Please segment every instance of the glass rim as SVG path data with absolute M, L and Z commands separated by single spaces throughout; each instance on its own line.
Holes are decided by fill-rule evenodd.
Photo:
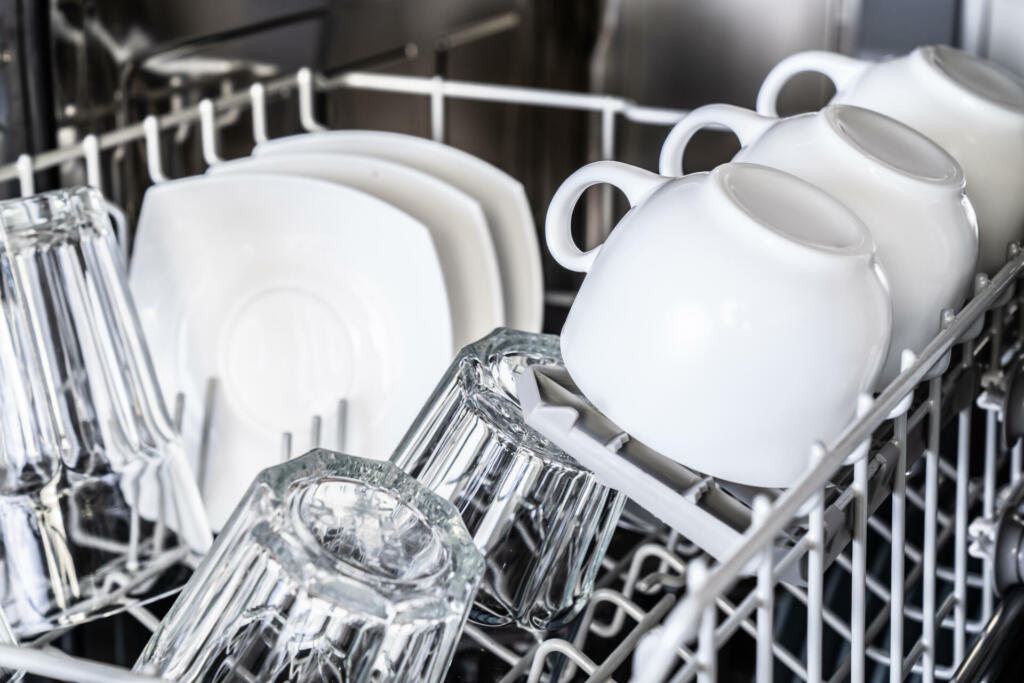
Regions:
M 46 191 L 29 196 L 0 200 L 0 237 L 31 232 L 33 236 L 40 237 L 51 235 L 72 237 L 88 231 L 98 234 L 106 234 L 112 230 L 105 208 L 105 200 L 98 190 L 90 186 L 75 186 L 75 187 Z
M 558 335 L 542 333 L 533 333 L 506 327 L 498 327 L 482 338 L 463 347 L 456 356 L 457 375 L 462 388 L 467 410 L 490 417 L 496 403 L 506 404 L 521 413 L 521 405 L 517 397 L 487 386 L 477 380 L 465 366 L 465 361 L 474 359 L 490 366 L 490 359 L 496 354 L 506 357 L 518 354 L 544 353 L 561 364 L 560 339 Z M 577 471 L 586 469 L 560 448 L 521 419 L 521 427 L 531 439 L 525 445 L 519 435 L 510 436 L 508 440 L 510 444 L 543 460 L 550 466 Z

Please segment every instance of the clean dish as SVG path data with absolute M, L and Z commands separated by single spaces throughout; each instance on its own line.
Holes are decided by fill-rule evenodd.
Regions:
M 872 387 L 889 345 L 893 311 L 866 226 L 845 206 L 819 188 L 782 171 L 753 164 L 728 163 L 712 171 L 671 179 L 616 162 L 602 161 L 579 168 L 555 193 L 547 214 L 546 239 L 553 257 L 566 268 L 588 273 L 571 308 L 561 336 L 562 356 L 573 381 L 593 404 L 627 433 L 681 464 L 708 475 L 751 486 L 785 487 L 806 472 L 813 442 L 833 440 L 853 419 L 859 394 Z M 601 247 L 582 253 L 571 240 L 571 219 L 574 206 L 586 188 L 606 181 L 622 189 L 632 207 Z
M 186 397 L 182 433 L 189 454 L 199 453 L 207 380 L 217 378 L 208 444 L 204 496 L 213 527 L 220 528 L 255 474 L 282 459 L 282 433 L 291 433 L 293 454 L 313 446 L 312 416 L 321 416 L 321 443 L 331 445 L 339 440 L 339 401 L 347 401 L 344 448 L 371 458 L 387 459 L 452 358 L 451 322 L 442 273 L 430 236 L 422 224 L 392 206 L 357 190 L 317 179 L 268 174 L 185 178 L 149 188 L 143 202 L 129 281 L 161 384 L 169 400 L 181 391 Z
M 414 136 L 378 131 L 353 130 L 305 134 L 275 139 L 258 145 L 253 152 L 254 156 L 302 152 L 322 153 L 331 152 L 363 154 L 404 164 L 425 172 L 461 190 L 480 202 L 488 221 L 501 272 L 505 301 L 505 315 L 508 325 L 520 330 L 540 332 L 543 315 L 543 281 L 538 240 L 529 204 L 523 186 L 512 177 L 487 162 L 450 146 Z
M 265 172 L 318 178 L 342 184 L 374 196 L 420 220 L 429 230 L 440 260 L 450 301 L 454 343 L 457 348 L 476 341 L 504 323 L 501 277 L 493 243 L 480 205 L 463 192 L 429 175 L 404 165 L 368 156 L 340 154 L 275 154 L 240 159 L 214 165 L 206 172 L 212 175 Z
M 734 160 L 767 165 L 792 174 L 825 190 L 852 209 L 870 230 L 888 280 L 894 308 L 894 328 L 887 361 L 874 390 L 880 391 L 899 374 L 902 350 L 909 349 L 918 354 L 940 330 L 942 312 L 947 309 L 958 311 L 966 297 L 975 271 L 978 252 L 978 228 L 974 211 L 964 192 L 964 175 L 959 165 L 947 152 L 917 131 L 877 112 L 848 105 L 829 105 L 819 112 L 781 119 L 763 116 L 745 108 L 724 104 L 712 104 L 693 110 L 671 130 L 662 149 L 661 175 L 682 176 L 682 157 L 688 142 L 696 132 L 708 126 L 724 126 L 738 134 L 742 146 Z
M 832 79 L 838 91 L 832 102 L 855 105 L 878 111 L 918 130 L 939 144 L 959 162 L 966 176 L 967 190 L 980 224 L 978 271 L 993 275 L 1006 263 L 1008 243 L 1024 238 L 1024 192 L 1020 192 L 1020 180 L 1024 173 L 1024 82 L 996 64 L 946 46 L 928 46 L 915 49 L 911 54 L 877 63 L 828 52 L 812 51 L 795 54 L 778 63 L 767 76 L 757 98 L 757 112 L 775 116 L 777 97 L 783 86 L 796 73 L 815 70 Z
M 516 389 L 516 377 L 531 366 L 561 366 L 558 336 L 500 329 L 461 350 L 391 458 L 391 462 L 457 507 L 488 566 L 469 619 L 489 627 L 516 623 L 525 630 L 554 631 L 575 618 L 585 607 L 626 498 L 603 485 L 599 479 L 525 424 Z

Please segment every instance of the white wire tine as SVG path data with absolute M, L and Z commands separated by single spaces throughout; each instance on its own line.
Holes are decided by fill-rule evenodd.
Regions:
M 249 89 L 251 104 L 252 128 L 253 138 L 255 144 L 261 144 L 265 142 L 269 139 L 267 131 L 266 112 L 266 87 L 261 83 L 253 83 Z
M 315 120 L 314 109 L 314 75 L 310 67 L 303 67 L 298 71 L 297 76 L 300 122 L 302 128 L 308 132 L 316 132 L 328 130 L 327 128 Z
M 173 418 L 175 431 L 180 435 L 182 427 L 184 415 L 185 403 L 186 398 L 184 392 L 177 392 L 175 396 Z
M 717 679 L 715 642 L 715 618 L 716 606 L 714 600 L 709 600 L 707 606 L 702 610 L 698 629 L 696 657 L 698 683 L 715 683 Z M 687 591 L 691 596 L 700 592 L 703 588 L 708 571 L 707 563 L 704 557 L 698 557 L 691 562 L 688 568 L 686 577 Z
M 954 623 L 953 662 L 960 662 L 964 656 L 966 640 L 967 604 L 967 544 L 969 471 L 971 448 L 970 440 L 971 408 L 966 408 L 958 414 L 957 456 L 955 501 L 954 592 L 956 603 L 954 609 Z
M 809 512 L 809 524 L 807 532 L 811 541 L 808 552 L 807 581 L 807 622 L 806 635 L 807 663 L 806 667 L 808 683 L 822 683 L 823 607 L 824 561 L 824 489 L 812 497 L 813 505 Z M 812 446 L 809 467 L 815 467 L 825 455 L 825 447 L 819 443 Z
M 952 349 L 949 349 L 929 370 L 924 379 L 930 379 L 943 374 L 948 370 L 951 361 L 952 353 Z M 948 308 L 942 310 L 940 314 L 940 330 L 944 330 L 952 323 L 955 318 L 955 313 L 953 309 Z
M 311 422 L 311 431 L 310 435 L 311 443 L 311 447 L 318 448 L 321 443 L 322 419 L 320 415 L 313 415 Z
M 767 546 L 759 563 L 757 577 L 758 606 L 757 611 L 757 642 L 756 679 L 757 683 L 772 683 L 774 662 L 773 649 L 774 634 L 773 629 L 774 592 L 773 567 L 774 546 Z M 772 510 L 771 503 L 767 497 L 759 495 L 753 499 L 752 512 L 752 524 L 761 525 L 770 517 Z
M 868 491 L 867 459 L 862 458 L 854 464 L 854 524 L 852 544 L 851 611 L 850 629 L 851 633 L 851 665 L 850 674 L 852 683 L 862 683 L 865 679 L 866 631 L 866 586 Z
M 874 402 L 874 398 L 869 394 L 865 393 L 858 394 L 856 409 L 856 420 L 860 420 L 865 415 L 869 412 Z M 844 462 L 844 465 L 851 465 L 863 459 L 868 455 L 870 444 L 870 439 L 864 439 L 866 440 L 851 452 Z
M 898 450 L 897 462 L 893 477 L 891 500 L 891 528 L 890 627 L 890 683 L 900 683 L 903 679 L 903 635 L 905 571 L 904 562 L 905 555 L 900 549 L 904 546 L 906 515 L 906 491 L 907 417 L 905 413 L 897 418 L 894 431 Z
M 922 581 L 922 640 L 925 645 L 922 660 L 922 683 L 933 683 L 935 679 L 936 657 L 936 580 L 935 576 L 936 554 L 936 514 L 938 503 L 938 469 L 937 464 L 938 454 L 929 449 L 925 453 L 925 490 L 926 508 L 924 512 L 924 561 Z
M 343 398 L 338 400 L 337 409 L 337 431 L 336 429 L 337 448 L 339 452 L 345 453 L 347 448 L 347 442 L 348 399 Z
M 205 395 L 204 395 L 199 449 L 197 467 L 197 481 L 201 492 L 205 491 L 210 455 L 210 445 L 214 415 L 216 409 L 218 389 L 218 381 L 214 376 L 207 379 Z
M 204 98 L 199 102 L 200 130 L 202 153 L 205 161 L 210 167 L 223 161 L 217 152 L 217 133 L 214 102 L 208 98 Z
M 907 412 L 909 409 L 913 399 L 913 390 L 910 390 L 904 398 L 893 409 L 888 416 L 889 419 L 893 419 Z M 917 359 L 916 353 L 909 349 L 905 349 L 901 352 L 900 361 L 901 359 L 900 368 L 901 374 L 913 366 Z
M 158 118 L 154 115 L 147 115 L 143 121 L 147 167 L 149 175 L 154 184 L 166 182 L 169 178 L 163 173 L 160 146 L 160 128 Z
M 809 460 L 808 469 L 813 468 L 827 453 L 827 448 L 823 441 L 815 441 L 809 450 Z M 816 496 L 812 496 L 805 500 L 798 511 L 798 516 L 801 517 L 807 516 L 818 504 Z
M 17 157 L 16 164 L 19 182 L 21 196 L 26 197 L 35 194 L 34 175 L 34 162 L 32 156 L 26 153 L 22 153 Z
M 990 520 L 995 518 L 997 454 L 997 444 L 999 428 L 995 411 L 986 411 L 985 416 L 986 434 L 985 432 L 982 514 L 984 518 Z M 986 553 L 983 562 L 983 582 L 981 618 L 983 622 L 988 622 L 992 615 L 994 604 L 994 565 L 992 553 Z
M 102 193 L 103 189 L 99 143 L 97 136 L 90 133 L 84 137 L 81 144 L 84 158 L 87 184 L 97 189 Z
M 430 115 L 432 139 L 439 142 L 444 142 L 445 136 L 445 107 L 444 80 L 439 74 L 432 77 L 432 83 L 433 87 L 430 96 Z
M 289 432 L 284 432 L 282 436 L 281 451 L 281 459 L 283 463 L 291 459 L 292 443 L 292 434 Z
M 985 316 L 983 315 L 978 317 L 974 324 L 966 331 L 959 338 L 958 342 L 964 342 L 976 339 L 982 332 L 985 326 Z M 987 275 L 983 273 L 979 273 L 975 277 L 973 285 L 972 298 L 979 296 L 986 287 L 990 284 L 990 280 Z

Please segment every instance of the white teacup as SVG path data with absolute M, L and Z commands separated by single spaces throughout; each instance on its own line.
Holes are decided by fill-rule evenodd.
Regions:
M 786 82 L 798 72 L 813 71 L 825 74 L 836 84 L 837 93 L 831 102 L 857 105 L 883 113 L 922 132 L 945 148 L 962 166 L 966 176 L 967 192 L 977 212 L 980 232 L 979 271 L 993 275 L 1005 264 L 1007 244 L 1024 238 L 1024 194 L 1019 186 L 1024 175 L 1024 84 L 1011 73 L 992 63 L 946 46 L 926 46 L 901 57 L 876 63 L 828 52 L 812 51 L 795 54 L 778 63 L 765 79 L 757 99 L 757 112 L 775 116 L 778 94 Z
M 822 190 L 787 173 L 759 165 L 728 163 L 710 172 L 671 179 L 614 161 L 592 162 L 571 175 L 556 192 L 547 212 L 546 240 L 553 257 L 566 268 L 588 273 L 562 330 L 561 347 L 567 369 L 584 394 L 623 429 L 665 455 L 706 474 L 754 486 L 780 487 L 792 484 L 807 467 L 810 447 L 815 440 L 831 441 L 853 418 L 858 394 L 872 387 L 888 348 L 892 322 L 891 304 L 868 229 L 848 208 Z M 606 181 L 624 191 L 632 207 L 602 246 L 582 253 L 571 240 L 571 214 L 585 188 Z
M 943 309 L 959 309 L 967 295 L 975 269 L 978 250 L 978 229 L 973 209 L 964 192 L 964 176 L 956 160 L 927 137 L 886 116 L 863 108 L 845 105 L 829 105 L 820 112 L 779 119 L 731 105 L 715 104 L 695 109 L 674 127 L 663 146 L 660 167 L 662 176 L 682 176 L 682 156 L 688 142 L 697 131 L 711 125 L 728 127 L 738 135 L 742 146 L 734 160 L 766 165 L 791 173 L 827 191 L 854 211 L 870 230 L 891 290 L 894 312 L 893 334 L 887 360 L 874 389 L 880 390 L 899 374 L 901 352 L 907 348 L 919 353 L 940 330 Z

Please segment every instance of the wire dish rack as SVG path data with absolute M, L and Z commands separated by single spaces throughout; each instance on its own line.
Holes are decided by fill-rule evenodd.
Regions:
M 1017 381 L 1024 329 L 1020 279 L 1024 254 L 1011 244 L 1006 265 L 991 279 L 979 275 L 972 298 L 958 313 L 944 312 L 942 332 L 919 354 L 904 352 L 902 374 L 878 397 L 863 397 L 855 420 L 834 443 L 813 446 L 805 475 L 791 489 L 746 495 L 701 477 L 681 495 L 711 517 L 721 513 L 722 500 L 730 510 L 730 543 L 711 558 L 697 545 L 632 504 L 627 507 L 589 604 L 578 620 L 563 632 L 542 634 L 467 626 L 451 677 L 456 681 L 462 658 L 484 656 L 500 681 L 656 681 L 777 680 L 838 681 L 967 680 L 991 654 L 993 638 L 985 628 L 1009 617 L 997 608 L 997 589 L 1006 593 L 1019 578 L 1006 553 L 1007 522 L 999 513 L 1018 503 L 1023 458 L 1013 401 L 1024 402 Z M 327 77 L 305 69 L 254 86 L 84 139 L 76 145 L 27 156 L 0 168 L 0 181 L 17 180 L 23 195 L 34 192 L 35 172 L 81 162 L 89 183 L 102 189 L 104 152 L 143 142 L 151 182 L 167 180 L 161 158 L 161 132 L 199 123 L 204 161 L 218 163 L 220 122 L 250 111 L 254 142 L 267 140 L 266 107 L 269 98 L 295 98 L 304 130 L 324 130 L 314 113 L 316 93 L 342 89 L 372 90 L 428 98 L 433 139 L 444 141 L 446 102 L 459 99 L 598 113 L 602 157 L 614 157 L 616 128 L 623 121 L 668 128 L 686 112 L 641 106 L 619 97 L 366 72 L 349 72 Z M 142 681 L 155 679 L 53 650 L 45 636 L 22 647 L 0 644 L 0 666 L 63 680 L 92 681 Z M 149 631 L 159 619 L 142 605 L 127 609 Z M 548 302 L 565 304 L 571 297 L 552 292 Z M 112 606 L 124 597 L 114 590 L 106 598 Z M 120 238 L 127 244 L 127 225 L 121 225 Z

